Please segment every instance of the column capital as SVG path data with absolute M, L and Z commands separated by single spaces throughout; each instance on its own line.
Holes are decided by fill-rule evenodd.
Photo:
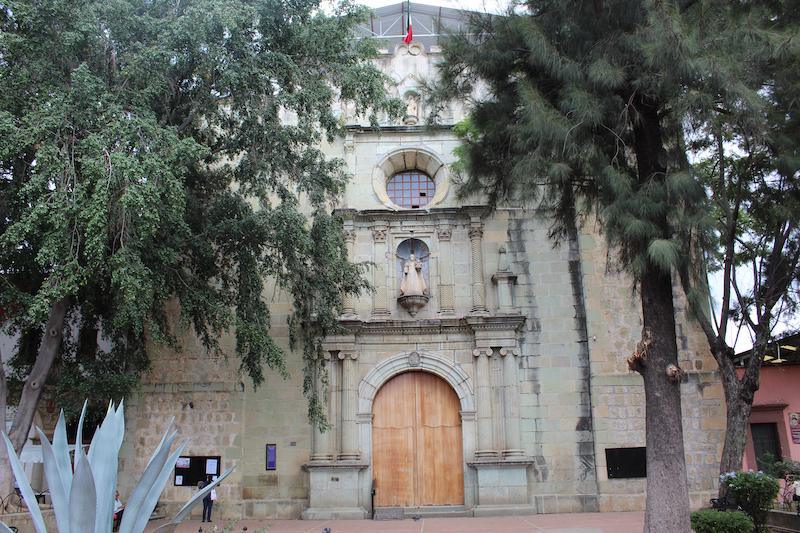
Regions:
M 374 226 L 371 228 L 372 232 L 373 240 L 376 242 L 385 242 L 387 234 L 387 226 Z
M 347 243 L 353 243 L 355 242 L 356 234 L 355 230 L 351 228 L 349 229 L 348 230 L 347 228 L 343 230 L 343 234 L 344 238 Z
M 490 348 L 475 348 L 473 351 L 473 356 L 478 357 L 482 355 L 486 355 L 487 357 L 491 357 L 493 352 L 494 351 Z
M 516 348 L 508 347 L 504 347 L 499 350 L 500 355 L 503 356 L 510 356 L 514 357 L 519 355 L 519 350 Z
M 481 239 L 483 235 L 483 224 L 479 222 L 477 223 L 471 223 L 468 232 L 469 238 L 472 240 L 477 239 Z
M 451 240 L 452 232 L 452 227 L 449 225 L 443 225 L 436 228 L 437 233 L 437 237 L 440 242 L 448 242 Z
M 353 360 L 357 360 L 358 358 L 358 352 L 352 351 L 340 351 L 338 354 L 338 358 L 341 360 L 349 359 Z

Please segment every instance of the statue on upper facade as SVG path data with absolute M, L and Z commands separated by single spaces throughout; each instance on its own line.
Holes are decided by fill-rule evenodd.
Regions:
M 420 296 L 427 295 L 427 288 L 422 270 L 423 264 L 421 260 L 416 258 L 414 253 L 412 252 L 404 263 L 403 268 L 403 275 L 400 287 L 401 296 Z

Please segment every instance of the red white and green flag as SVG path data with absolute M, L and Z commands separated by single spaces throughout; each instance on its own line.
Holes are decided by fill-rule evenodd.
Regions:
M 412 41 L 413 37 L 412 24 L 411 19 L 411 15 L 410 0 L 408 0 L 407 3 L 406 17 L 407 21 L 406 34 L 402 39 L 403 43 L 408 44 Z

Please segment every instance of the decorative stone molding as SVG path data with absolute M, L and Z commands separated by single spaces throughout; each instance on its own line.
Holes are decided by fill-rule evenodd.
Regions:
M 348 261 L 353 261 L 353 253 L 356 236 L 354 228 L 346 226 L 343 231 L 347 254 Z M 351 295 L 346 295 L 343 299 L 343 305 L 342 314 L 346 317 L 356 317 L 355 306 L 355 298 Z
M 405 352 L 397 354 L 377 364 L 361 381 L 358 388 L 358 413 L 371 413 L 375 395 L 382 385 L 396 375 L 411 370 L 423 370 L 434 374 L 445 380 L 452 387 L 459 399 L 462 412 L 474 412 L 475 408 L 471 380 L 464 370 L 447 359 L 424 351 L 418 351 L 419 359 L 419 366 L 412 366 L 410 356 L 412 352 Z
M 372 228 L 373 241 L 382 243 L 386 241 L 387 234 L 387 230 L 386 226 L 378 226 Z
M 436 191 L 432 199 L 422 210 L 426 210 L 441 202 L 446 197 L 449 187 L 449 174 L 442 158 L 430 150 L 419 147 L 398 149 L 384 155 L 373 169 L 372 178 L 373 190 L 383 205 L 393 210 L 400 211 L 411 211 L 409 209 L 398 206 L 389 198 L 386 187 L 387 181 L 395 174 L 402 171 L 415 169 L 425 172 L 435 182 Z M 420 211 L 418 208 L 413 211 Z
M 482 247 L 483 225 L 479 217 L 472 217 L 471 223 L 468 231 L 470 240 L 471 258 L 471 272 L 472 312 L 475 314 L 487 314 L 485 299 L 484 274 Z
M 452 226 L 441 226 L 437 228 L 437 237 L 439 241 L 444 242 L 449 242 L 452 236 Z

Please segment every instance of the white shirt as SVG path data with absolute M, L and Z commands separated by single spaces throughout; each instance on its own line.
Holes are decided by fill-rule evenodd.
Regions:
M 124 506 L 120 499 L 116 498 L 114 502 L 114 513 L 117 513 L 118 511 L 124 507 Z

